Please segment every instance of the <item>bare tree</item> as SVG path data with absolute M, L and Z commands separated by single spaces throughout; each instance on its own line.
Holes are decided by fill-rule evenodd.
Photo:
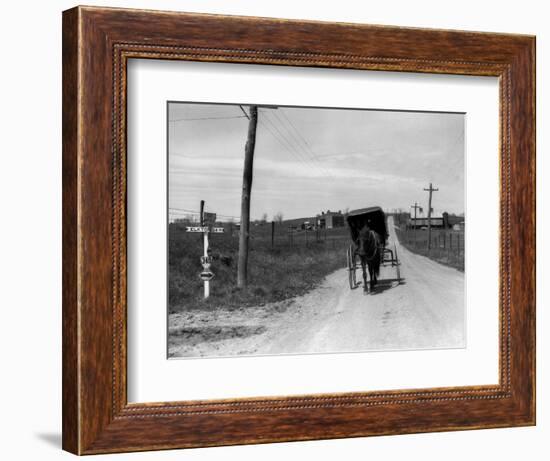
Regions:
M 274 221 L 280 224 L 283 222 L 283 213 L 279 211 L 279 212 L 276 213 L 273 218 Z
M 267 223 L 268 214 L 267 213 L 263 213 L 260 221 L 265 224 L 266 223 Z

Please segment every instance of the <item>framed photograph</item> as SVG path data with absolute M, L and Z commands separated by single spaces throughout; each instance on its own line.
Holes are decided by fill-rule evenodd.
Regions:
M 86 454 L 533 425 L 535 417 L 535 38 L 530 36 L 88 7 L 76 7 L 63 13 L 63 449 L 78 454 Z

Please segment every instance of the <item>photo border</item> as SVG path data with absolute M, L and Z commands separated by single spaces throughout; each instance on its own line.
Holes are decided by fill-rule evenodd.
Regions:
M 529 36 L 347 24 L 90 7 L 77 7 L 63 12 L 63 449 L 74 453 L 84 454 L 422 432 L 533 425 L 535 418 L 535 37 Z M 499 384 L 495 386 L 473 386 L 395 391 L 129 404 L 126 393 L 126 71 L 129 58 L 181 60 L 493 76 L 500 80 L 500 315 Z
M 167 276 L 166 285 L 167 289 L 165 310 L 166 314 L 166 360 L 190 360 L 249 357 L 290 356 L 296 355 L 358 353 L 386 351 L 382 349 L 363 349 L 344 351 L 317 352 L 313 351 L 304 353 L 300 352 L 288 352 L 281 354 L 255 354 L 257 353 L 232 355 L 179 356 L 169 357 L 169 315 L 170 311 L 169 296 L 169 279 L 170 275 L 169 264 L 169 227 L 170 221 L 169 216 L 170 204 L 169 195 L 170 151 L 169 144 L 170 140 L 169 129 L 169 109 L 171 104 L 214 106 L 248 106 L 257 105 L 258 107 L 275 106 L 275 104 L 257 104 L 249 102 L 218 102 L 166 100 L 166 182 L 167 186 L 166 195 L 166 225 L 167 229 L 166 236 L 166 270 Z M 464 138 L 466 136 L 466 111 L 419 110 L 409 109 L 387 109 L 364 107 L 316 106 L 284 104 L 276 104 L 278 108 L 311 109 L 338 111 L 392 112 L 403 113 L 439 114 L 463 115 Z M 438 350 L 467 348 L 465 338 L 464 345 L 459 347 L 436 347 L 388 349 L 392 352 L 404 352 L 414 350 Z M 466 298 L 465 293 L 463 297 L 464 323 L 463 332 L 466 339 Z M 464 173 L 466 176 L 466 143 L 464 139 L 463 149 L 464 161 Z M 464 184 L 463 196 L 466 200 L 466 188 Z M 466 206 L 463 211 L 466 212 Z

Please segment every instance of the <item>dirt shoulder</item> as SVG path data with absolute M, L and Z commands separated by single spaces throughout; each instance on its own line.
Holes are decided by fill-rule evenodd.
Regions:
M 335 291 L 344 270 L 340 269 L 324 279 L 318 287 L 307 294 L 290 299 L 257 306 L 238 309 L 227 309 L 221 308 L 209 311 L 199 310 L 173 313 L 169 315 L 169 357 L 206 357 L 244 355 L 260 355 L 272 353 L 271 349 L 276 348 L 282 338 L 300 331 L 307 332 L 315 329 L 316 322 L 324 323 L 334 308 L 334 301 L 338 296 Z

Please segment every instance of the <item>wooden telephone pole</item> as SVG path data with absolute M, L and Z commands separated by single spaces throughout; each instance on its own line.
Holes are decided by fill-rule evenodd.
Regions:
M 434 189 L 432 185 L 432 183 L 431 182 L 428 189 L 424 188 L 424 191 L 428 191 L 429 193 L 428 215 L 428 250 L 431 249 L 431 223 L 432 201 L 432 193 L 439 190 L 440 189 Z
M 241 207 L 241 215 L 239 245 L 238 266 L 237 283 L 238 287 L 243 288 L 247 287 L 247 273 L 248 253 L 250 222 L 250 204 L 253 175 L 253 164 L 258 116 L 258 110 L 257 106 L 250 106 L 249 115 L 241 108 L 249 120 L 248 132 L 245 151 Z
M 418 204 L 416 201 L 414 205 L 411 205 L 411 208 L 414 208 L 414 227 L 413 225 L 414 232 L 414 247 L 416 248 L 417 244 L 416 246 L 417 238 L 416 238 L 417 218 L 417 210 L 422 208 L 418 205 Z

